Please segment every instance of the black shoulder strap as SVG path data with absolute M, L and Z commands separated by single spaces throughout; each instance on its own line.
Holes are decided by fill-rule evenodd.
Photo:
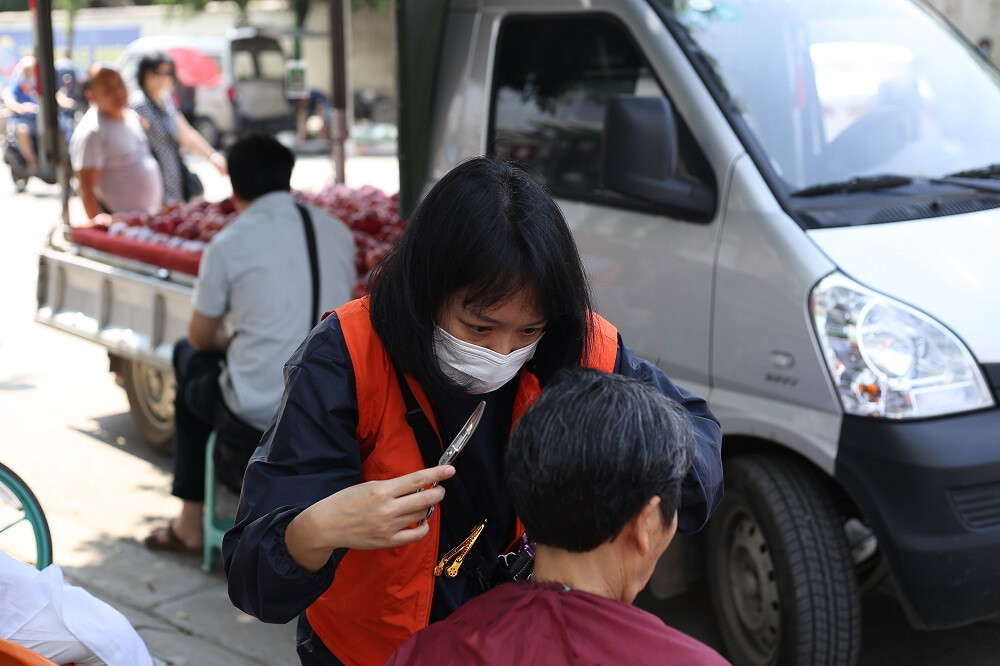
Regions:
M 310 332 L 319 321 L 319 292 L 320 288 L 318 258 L 314 227 L 311 216 L 306 208 L 300 204 L 296 204 L 302 218 L 308 250 L 308 255 L 310 267 L 312 288 L 312 304 L 308 329 Z
M 413 394 L 401 370 L 393 363 L 394 368 L 407 411 L 406 420 L 413 432 L 426 467 L 434 467 L 438 464 L 443 448 L 440 438 Z M 442 526 L 447 520 L 447 531 L 455 538 L 460 538 L 487 513 L 480 508 L 475 498 L 465 486 L 459 474 L 442 483 L 452 488 L 465 500 L 452 503 L 449 511 L 441 513 Z M 472 570 L 472 574 L 483 580 L 490 580 L 498 565 L 496 556 L 507 551 L 498 551 L 489 536 L 488 531 L 483 531 L 480 549 L 481 562 Z
M 406 420 L 413 432 L 426 467 L 433 467 L 437 465 L 443 451 L 443 447 L 440 439 L 423 410 L 420 406 L 408 384 L 402 371 L 393 363 L 394 368 L 407 411 Z
M 420 406 L 408 384 L 402 371 L 393 363 L 394 368 L 407 411 L 406 420 L 413 432 L 426 467 L 436 467 L 443 451 L 443 444 L 424 411 Z M 460 476 L 456 475 L 444 482 L 448 488 L 452 488 L 466 500 L 452 504 L 452 512 L 442 512 L 442 521 L 447 520 L 449 532 L 453 535 L 464 534 L 486 514 L 478 507 L 474 497 L 465 486 Z

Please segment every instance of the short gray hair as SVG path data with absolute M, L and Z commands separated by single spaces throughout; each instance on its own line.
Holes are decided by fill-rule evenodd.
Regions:
M 694 452 L 693 425 L 686 411 L 647 382 L 580 368 L 561 371 L 517 423 L 504 457 L 507 483 L 515 509 L 525 525 L 530 537 L 539 543 L 574 552 L 587 552 L 614 538 L 653 496 L 660 497 L 663 520 L 670 523 L 680 504 L 682 482 L 692 464 Z

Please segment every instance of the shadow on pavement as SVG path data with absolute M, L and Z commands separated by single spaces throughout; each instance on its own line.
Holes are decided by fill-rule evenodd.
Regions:
M 130 539 L 98 538 L 80 541 L 71 552 L 66 552 L 60 564 L 70 582 L 86 585 L 87 589 L 126 615 L 146 643 L 157 664 L 198 665 L 276 664 L 291 663 L 294 658 L 294 626 L 266 625 L 240 612 L 229 602 L 224 575 L 218 567 L 209 575 L 200 571 L 200 557 L 149 551 Z
M 876 590 L 866 595 L 863 600 L 861 666 L 909 666 L 917 664 L 962 664 L 966 666 L 984 666 L 997 664 L 997 650 L 1000 645 L 1000 624 L 984 622 L 947 630 L 925 631 L 911 628 L 899 601 L 895 597 Z
M 28 381 L 32 376 L 30 375 L 14 375 L 14 376 L 1 380 L 0 381 L 0 391 L 16 391 L 31 390 L 36 388 L 36 384 Z
M 139 435 L 134 426 L 131 416 L 127 411 L 122 413 L 91 417 L 96 426 L 92 429 L 73 427 L 71 429 L 127 453 L 167 471 L 172 471 L 172 458 L 170 453 L 163 452 L 153 448 Z
M 893 594 L 876 589 L 862 596 L 862 646 L 859 666 L 937 666 L 943 664 L 961 664 L 965 666 L 993 666 L 998 663 L 997 649 L 1000 644 L 1000 622 L 983 622 L 947 630 L 929 631 L 912 629 L 898 600 Z M 702 580 L 691 586 L 682 594 L 668 600 L 656 600 L 646 589 L 637 597 L 635 605 L 661 617 L 666 624 L 700 640 L 725 655 L 722 640 L 715 623 L 706 582 Z

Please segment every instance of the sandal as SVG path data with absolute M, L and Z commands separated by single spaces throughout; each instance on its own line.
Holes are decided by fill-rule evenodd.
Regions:
M 144 542 L 145 546 L 150 550 L 157 551 L 168 551 L 185 553 L 190 554 L 201 554 L 202 550 L 202 546 L 194 547 L 188 546 L 179 538 L 174 529 L 174 521 L 170 520 L 165 528 L 158 528 L 145 537 Z M 160 534 L 166 534 L 166 543 L 160 540 Z

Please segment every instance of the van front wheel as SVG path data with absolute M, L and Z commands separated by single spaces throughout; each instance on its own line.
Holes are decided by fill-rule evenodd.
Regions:
M 857 663 L 860 646 L 860 597 L 853 563 L 839 518 L 816 470 L 783 456 L 749 455 L 727 460 L 724 470 L 725 496 L 708 525 L 708 582 L 717 621 L 730 658 L 737 666 L 771 666 L 807 664 L 818 666 L 849 666 Z

